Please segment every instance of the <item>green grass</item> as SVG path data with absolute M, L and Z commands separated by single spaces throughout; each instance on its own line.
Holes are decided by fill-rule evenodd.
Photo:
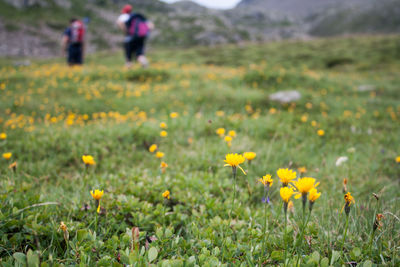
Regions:
M 85 67 L 70 69 L 60 60 L 37 61 L 29 67 L 13 67 L 10 59 L 0 59 L 0 132 L 7 133 L 7 138 L 0 141 L 0 153 L 13 152 L 10 160 L 0 159 L 0 266 L 38 266 L 39 257 L 41 266 L 121 266 L 129 264 L 136 266 L 284 266 L 285 249 L 288 266 L 325 266 L 349 266 L 350 261 L 362 266 L 399 266 L 399 189 L 400 165 L 394 160 L 400 153 L 399 131 L 400 59 L 398 36 L 367 37 L 337 38 L 302 42 L 289 41 L 255 45 L 196 48 L 185 50 L 149 50 L 151 68 L 124 70 L 122 53 L 113 54 L 105 53 L 89 56 Z M 301 176 L 315 177 L 320 183 L 318 190 L 323 193 L 316 203 L 301 239 L 302 215 L 301 201 L 293 198 L 294 208 L 288 212 L 287 234 L 279 191 L 280 183 L 276 173 L 278 168 L 297 169 L 306 166 L 307 172 Z M 232 171 L 224 166 L 225 155 L 230 152 L 241 153 L 252 150 L 258 154 L 250 165 L 246 162 L 241 165 L 247 172 L 246 176 L 238 171 L 235 204 L 230 218 L 233 190 Z M 256 180 L 267 173 L 273 174 L 274 183 L 270 191 L 271 204 L 267 208 L 267 241 L 262 252 L 264 215 L 263 186 Z M 282 105 L 268 100 L 269 93 L 296 88 L 303 96 L 297 103 Z M 355 198 L 355 204 L 351 206 L 347 236 L 342 244 L 346 217 L 341 211 L 344 204 L 342 180 L 348 178 L 347 188 Z M 385 216 L 370 245 L 370 236 L 377 202 L 371 193 L 380 195 L 378 211 Z M 215 132 L 220 127 L 237 132 L 230 148 Z M 148 149 L 151 144 L 157 144 L 169 166 L 163 174 L 160 169 L 160 161 Z M 96 205 L 89 192 L 93 189 L 104 189 L 100 214 L 96 215 Z M 97 164 L 86 169 L 81 159 L 84 154 L 92 154 Z M 132 227 L 140 228 L 139 249 L 135 250 Z M 67 243 L 59 227 L 62 220 L 68 228 L 69 235 Z M 168 137 L 160 137 L 160 122 L 167 123 Z M 372 85 L 376 88 L 370 92 L 357 92 L 359 85 Z M 348 161 L 337 167 L 335 163 L 340 156 L 348 156 Z M 168 189 L 171 193 L 171 200 L 163 200 L 162 193 Z M 15 160 L 18 164 L 15 172 L 7 167 Z M 173 119 L 168 115 L 177 111 L 180 117 Z M 145 243 L 151 237 L 155 237 L 146 250 Z M 317 136 L 318 129 L 326 131 L 324 136 Z

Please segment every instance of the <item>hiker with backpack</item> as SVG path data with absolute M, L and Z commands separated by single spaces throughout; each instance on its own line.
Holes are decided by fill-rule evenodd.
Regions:
M 79 20 L 75 19 L 70 19 L 70 25 L 64 32 L 62 40 L 62 50 L 64 57 L 67 51 L 67 61 L 70 66 L 83 64 L 84 51 L 85 45 L 84 39 L 85 35 L 85 28 L 83 23 Z
M 148 67 L 148 61 L 145 55 L 145 45 L 147 37 L 154 26 L 151 22 L 146 19 L 146 17 L 141 14 L 132 12 L 132 5 L 125 5 L 122 9 L 120 15 L 117 20 L 117 24 L 120 28 L 125 34 L 124 42 L 124 46 L 126 61 L 126 65 L 129 69 L 132 64 L 132 54 L 135 53 L 136 58 L 139 63 L 144 67 Z

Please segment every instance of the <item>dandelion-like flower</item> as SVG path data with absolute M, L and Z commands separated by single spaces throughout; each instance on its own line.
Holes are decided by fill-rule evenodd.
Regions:
M 168 166 L 169 165 L 165 162 L 163 160 L 160 165 L 160 166 L 162 173 L 165 173 L 165 171 Z
M 160 136 L 162 137 L 166 137 L 168 135 L 167 131 L 163 130 L 160 132 Z
M 382 226 L 381 220 L 384 218 L 384 215 L 380 214 L 376 214 L 376 216 L 373 227 L 373 232 L 377 231 L 376 230 L 381 228 Z
M 170 199 L 170 192 L 171 191 L 167 190 L 166 191 L 162 193 L 162 197 L 166 199 Z
M 67 243 L 69 239 L 69 234 L 67 226 L 63 223 L 65 222 L 61 222 L 59 228 L 59 229 L 63 231 L 64 239 Z
M 354 204 L 355 202 L 354 198 L 352 197 L 350 192 L 349 192 L 344 195 L 345 202 L 344 209 L 347 216 L 349 215 L 350 209 L 351 204 Z
M 221 137 L 223 137 L 225 133 L 225 129 L 223 128 L 219 128 L 216 130 L 216 134 L 217 134 Z
M 397 162 L 395 163 L 400 163 L 400 156 L 397 156 L 395 160 Z
M 294 193 L 293 189 L 290 187 L 281 187 L 280 190 L 280 195 L 283 201 L 287 204 Z
M 321 137 L 325 135 L 325 131 L 321 129 L 320 128 L 317 132 L 318 136 L 322 136 Z
M 231 153 L 226 155 L 226 159 L 224 160 L 226 164 L 223 166 L 231 166 L 235 177 L 236 173 L 236 168 L 238 168 L 246 175 L 245 171 L 244 171 L 240 165 L 241 164 L 245 161 L 245 159 L 242 155 L 235 153 Z
M 157 151 L 155 155 L 156 157 L 160 159 L 164 157 L 164 153 L 159 151 Z
M 17 168 L 17 162 L 14 162 L 7 167 L 15 172 Z
M 102 189 L 101 191 L 97 189 L 95 191 L 91 190 L 90 193 L 95 200 L 96 202 L 96 206 L 98 206 L 97 211 L 97 213 L 100 213 L 100 200 L 104 193 L 104 192 Z
M 343 193 L 346 193 L 347 191 L 347 184 L 348 180 L 349 179 L 345 178 L 343 180 L 343 188 L 342 189 Z
M 166 129 L 167 128 L 167 124 L 165 122 L 161 122 L 159 126 L 161 127 L 159 128 Z
M 236 131 L 232 130 L 231 129 L 228 133 L 228 135 L 232 137 L 236 137 Z
M 5 160 L 9 160 L 12 156 L 12 153 L 10 152 L 6 152 L 8 153 L 3 153 L 2 156 Z
M 302 166 L 303 167 L 299 167 L 298 170 L 299 173 L 306 173 L 307 171 L 306 167 Z
M 303 209 L 304 211 L 307 199 L 307 195 L 311 189 L 316 187 L 320 184 L 319 183 L 315 183 L 316 181 L 316 179 L 309 177 L 305 177 L 303 178 L 298 179 L 298 181 L 294 181 L 293 183 L 297 189 L 298 191 L 295 196 L 296 199 L 298 199 L 301 197 L 302 197 Z
M 283 187 L 286 187 L 292 180 L 296 178 L 296 172 L 291 170 L 287 168 L 286 169 L 280 168 L 279 170 L 278 168 L 277 174 L 281 181 L 283 185 Z
M 7 134 L 3 132 L 1 133 L 0 134 L 0 140 L 5 140 L 7 138 Z
M 156 144 L 152 144 L 149 148 L 149 152 L 153 153 L 153 152 L 157 150 L 157 148 L 158 148 Z
M 259 179 L 258 181 L 262 183 L 265 187 L 271 187 L 273 183 L 273 179 L 272 179 L 270 174 L 266 174 L 266 175 Z
M 320 197 L 321 193 L 322 192 L 318 192 L 316 188 L 312 188 L 309 192 L 308 198 L 309 200 L 309 208 L 310 212 L 311 212 L 315 201 Z
M 95 165 L 96 163 L 93 157 L 94 156 L 88 155 L 83 155 L 82 158 L 82 160 L 86 166 Z
M 176 112 L 172 112 L 171 114 L 170 112 L 170 117 L 174 119 L 175 118 L 176 118 L 180 115 Z
M 254 152 L 246 152 L 242 154 L 244 155 L 243 156 L 250 162 L 256 157 L 256 153 Z

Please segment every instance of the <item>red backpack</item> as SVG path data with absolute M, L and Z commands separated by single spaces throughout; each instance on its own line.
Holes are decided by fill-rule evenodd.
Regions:
M 71 33 L 70 42 L 73 43 L 82 43 L 84 39 L 85 29 L 83 24 L 80 20 L 76 20 L 78 21 L 73 22 L 71 26 Z

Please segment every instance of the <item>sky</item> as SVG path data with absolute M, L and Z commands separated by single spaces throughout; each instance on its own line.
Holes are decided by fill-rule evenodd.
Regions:
M 192 0 L 192 1 L 204 6 L 211 8 L 226 9 L 233 8 L 236 4 L 240 2 L 240 0 Z M 179 0 L 162 0 L 162 1 L 170 3 L 176 2 Z

